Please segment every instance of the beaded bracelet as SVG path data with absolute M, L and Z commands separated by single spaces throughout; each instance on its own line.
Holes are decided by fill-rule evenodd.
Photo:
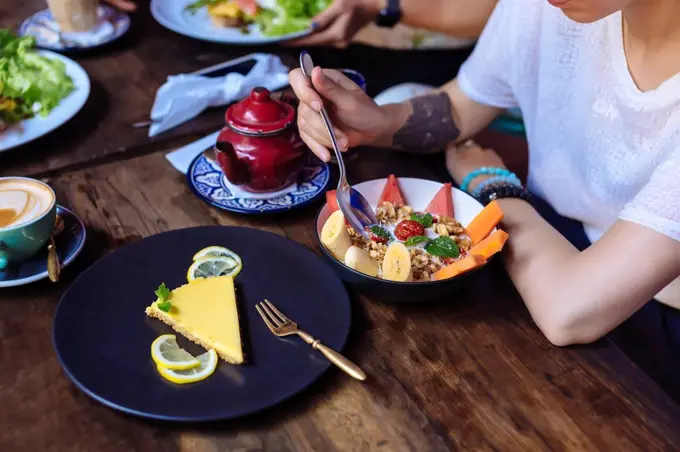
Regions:
M 498 182 L 507 182 L 521 187 L 522 183 L 516 175 L 512 174 L 509 176 L 495 176 L 481 182 L 470 194 L 475 198 L 488 186 Z
M 516 198 L 521 199 L 532 204 L 532 198 L 529 192 L 524 187 L 513 184 L 506 181 L 500 181 L 487 186 L 476 196 L 477 200 L 485 206 L 494 200 L 505 198 Z
M 504 168 L 490 167 L 481 167 L 471 172 L 465 177 L 460 186 L 461 190 L 467 192 L 470 184 L 475 178 L 484 175 L 500 176 L 504 176 L 508 178 L 518 178 L 515 174 L 508 170 Z

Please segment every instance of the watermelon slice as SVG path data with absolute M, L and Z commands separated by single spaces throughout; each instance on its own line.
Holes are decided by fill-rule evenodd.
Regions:
M 403 195 L 400 189 L 396 178 L 394 175 L 390 175 L 387 180 L 386 184 L 380 197 L 378 204 L 379 206 L 386 202 L 390 202 L 394 205 L 402 206 L 406 205 Z
M 440 216 L 446 216 L 454 219 L 454 209 L 452 195 L 452 183 L 446 183 L 437 193 L 426 208 L 425 211 L 431 214 Z
M 336 190 L 330 190 L 326 192 L 326 201 L 332 213 L 338 210 L 340 210 L 337 201 L 337 197 Z

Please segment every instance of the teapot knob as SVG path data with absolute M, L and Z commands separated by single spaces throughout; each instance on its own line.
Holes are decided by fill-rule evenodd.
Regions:
M 251 93 L 253 100 L 257 101 L 258 102 L 262 102 L 267 101 L 270 97 L 270 92 L 267 88 L 263 87 L 254 87 Z

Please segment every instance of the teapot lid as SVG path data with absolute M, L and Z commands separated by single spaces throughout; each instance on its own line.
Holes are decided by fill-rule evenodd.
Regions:
M 293 107 L 289 104 L 277 101 L 271 98 L 271 94 L 269 90 L 263 87 L 255 87 L 247 98 L 229 107 L 226 112 L 225 119 L 228 125 L 233 129 L 238 132 L 257 135 L 274 133 L 282 130 L 292 124 L 295 118 L 295 112 Z

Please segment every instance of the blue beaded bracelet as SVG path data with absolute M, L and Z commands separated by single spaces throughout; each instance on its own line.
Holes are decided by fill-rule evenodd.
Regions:
M 475 198 L 487 187 L 492 184 L 500 182 L 505 182 L 522 188 L 522 183 L 519 178 L 515 175 L 511 173 L 511 176 L 495 176 L 481 182 L 470 194 Z
M 467 192 L 470 184 L 475 178 L 484 175 L 500 176 L 513 177 L 511 176 L 517 177 L 515 174 L 508 170 L 503 168 L 487 167 L 480 167 L 467 175 L 464 179 L 460 186 L 461 190 Z

